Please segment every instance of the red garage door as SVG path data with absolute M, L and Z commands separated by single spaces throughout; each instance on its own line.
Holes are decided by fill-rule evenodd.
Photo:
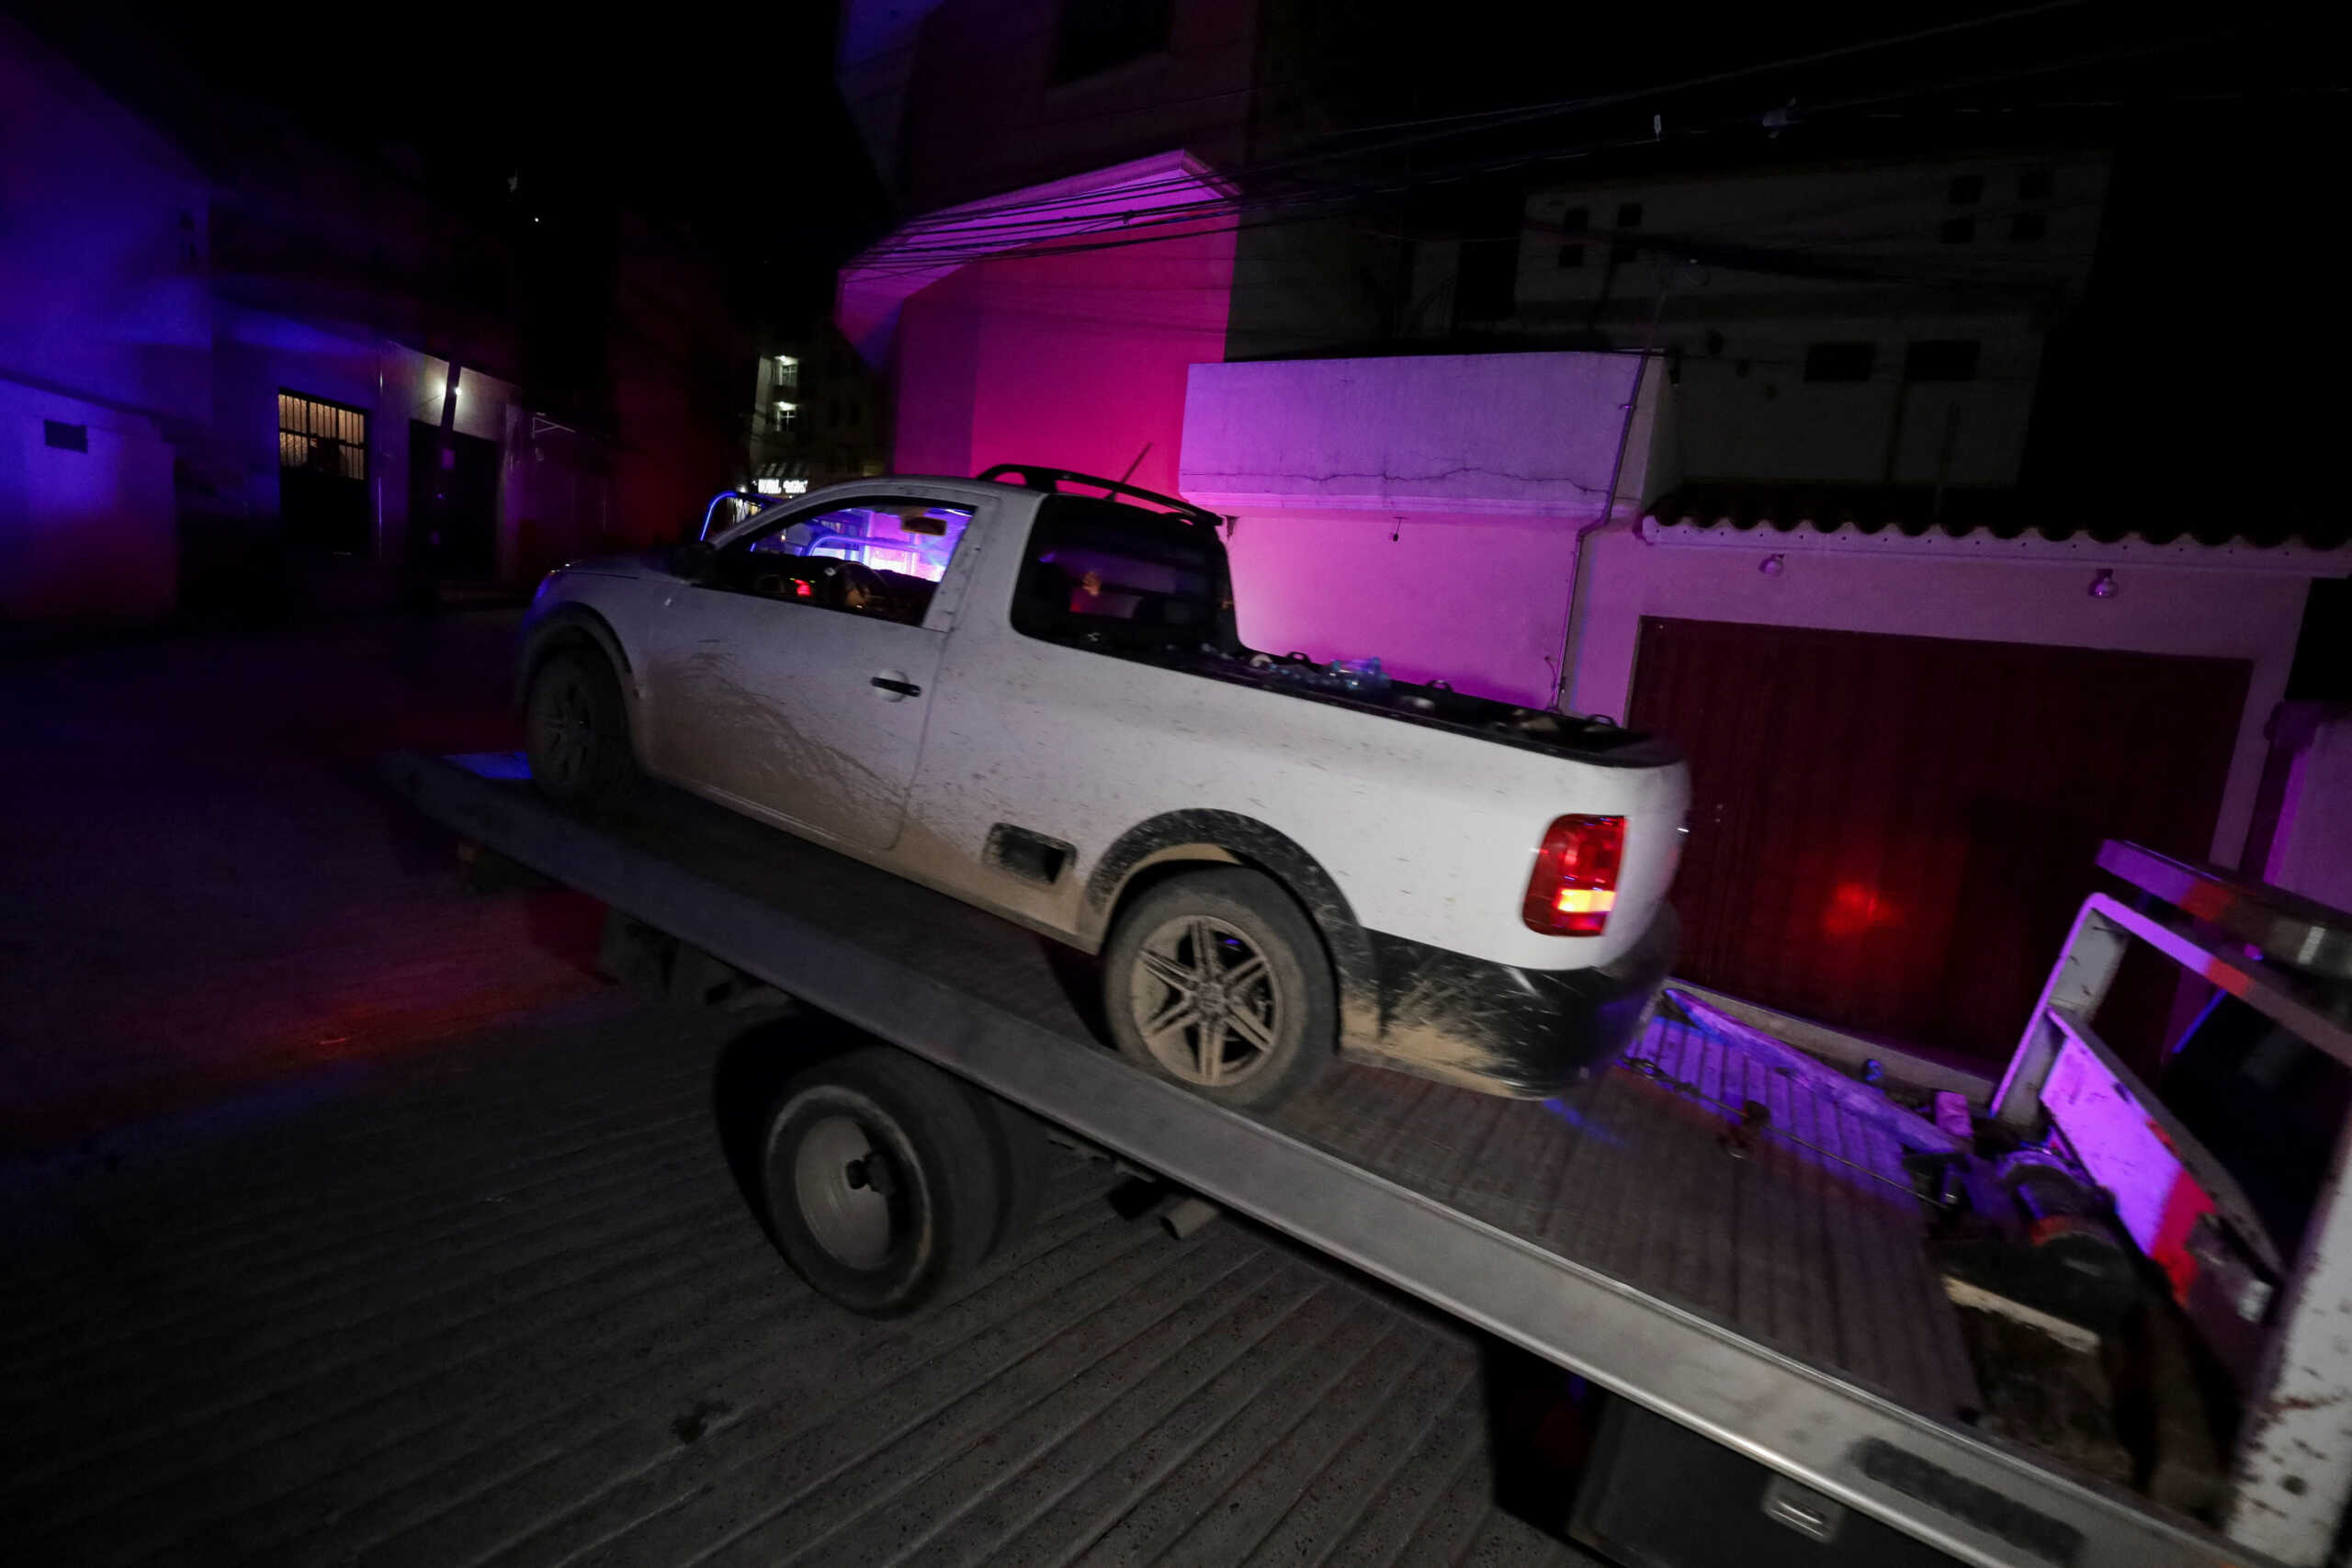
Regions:
M 2012 1047 L 2080 899 L 2094 885 L 2093 855 L 2101 839 L 2118 836 L 2198 859 L 2208 852 L 2249 675 L 2243 661 L 1649 618 L 1643 625 L 1631 722 L 1680 742 L 1693 769 L 1691 835 L 1674 897 L 1687 930 L 1679 973 L 1689 979 L 1804 1016 L 1997 1061 Z

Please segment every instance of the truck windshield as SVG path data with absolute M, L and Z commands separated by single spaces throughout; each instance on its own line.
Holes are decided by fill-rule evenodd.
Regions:
M 1205 644 L 1229 652 L 1235 646 L 1229 584 L 1223 545 L 1210 527 L 1180 516 L 1091 498 L 1058 496 L 1046 502 L 1032 533 L 1012 611 L 1014 627 L 1027 636 L 1114 650 L 1195 649 Z

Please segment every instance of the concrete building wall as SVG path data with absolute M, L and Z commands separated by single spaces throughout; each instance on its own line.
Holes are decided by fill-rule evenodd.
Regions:
M 2277 795 L 2268 803 L 2267 842 L 2256 844 L 2261 861 L 2246 866 L 2263 880 L 2341 911 L 2352 912 L 2352 707 L 2291 703 L 2281 709 L 2270 727 Z
M 201 423 L 208 414 L 207 362 L 211 341 L 206 273 L 209 192 L 201 175 L 149 126 L 115 105 L 14 24 L 0 17 L 0 375 L 171 423 Z
M 1544 707 L 1554 700 L 1570 609 L 1578 534 L 1601 519 L 1622 438 L 1628 450 L 1624 486 L 1630 492 L 1645 461 L 1656 397 L 1651 378 L 1629 433 L 1624 415 L 1638 364 L 1633 356 L 1568 353 L 1310 360 L 1196 366 L 1191 373 L 1182 484 L 1186 497 L 1237 518 L 1230 541 L 1239 630 L 1251 647 L 1318 658 L 1379 656 L 1391 674 L 1416 681 L 1441 679 L 1476 694 Z
M 166 615 L 175 604 L 178 570 L 172 450 L 148 416 L 0 378 L 0 623 L 144 621 Z
M 1528 198 L 1509 317 L 1492 327 L 1504 335 L 1593 332 L 1624 347 L 1645 341 L 1661 290 L 1666 297 L 1655 346 L 1671 355 L 1685 437 L 1668 479 L 1779 480 L 1809 484 L 2013 486 L 2018 480 L 2051 315 L 2086 283 L 2109 178 L 2103 156 L 2064 152 L 1951 157 L 1657 182 L 1620 182 L 1541 192 Z M 1825 344 L 1869 346 L 1870 367 L 1859 380 L 1813 379 L 1807 352 Z M 1674 241 L 1747 248 L 1755 265 L 1677 261 Z M 1975 361 L 1962 378 L 1911 356 L 1916 346 L 1966 345 Z M 1629 248 L 1568 230 L 1602 230 L 1631 237 Z
M 117 107 L 6 18 L 0 18 L 0 616 L 13 622 L 143 619 L 169 613 L 176 570 L 172 443 L 204 425 L 210 413 L 210 314 L 206 288 L 208 194 L 203 179 L 144 123 Z M 51 445 L 50 421 L 68 446 Z
M 1577 528 L 1563 519 L 1450 514 L 1419 510 L 1396 516 L 1250 511 L 1238 514 L 1229 544 L 1238 630 L 1248 646 L 1276 653 L 1303 652 L 1320 661 L 1376 655 L 1390 677 L 1416 682 L 1443 680 L 1464 693 L 1539 706 L 1551 703 L 1570 602 Z

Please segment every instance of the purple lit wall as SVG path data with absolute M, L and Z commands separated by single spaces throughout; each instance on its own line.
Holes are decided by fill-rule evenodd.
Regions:
M 170 442 L 209 417 L 209 324 L 205 279 L 208 192 L 202 178 L 148 127 L 103 98 L 9 20 L 0 17 L 0 618 L 28 620 L 151 617 L 170 609 L 176 570 Z
M 1330 657 L 1380 656 L 1387 671 L 1412 680 L 1443 679 L 1474 694 L 1547 706 L 1552 699 L 1574 583 L 1577 533 L 1599 521 L 1622 437 L 1626 442 L 1626 490 L 1637 492 L 1653 421 L 1646 400 L 1628 434 L 1624 418 L 1635 362 L 1623 355 L 1559 353 L 1199 364 L 1190 374 L 1182 493 L 1238 520 L 1231 544 L 1241 634 L 1257 648 Z
M 1319 660 L 1375 655 L 1390 676 L 1414 681 L 1446 680 L 1466 693 L 1542 706 L 1550 704 L 1573 576 L 1574 525 L 1555 519 L 1503 519 L 1416 513 L 1408 520 L 1275 513 L 1244 515 L 1230 541 L 1239 631 L 1250 646 L 1279 653 L 1301 650 Z
M 2352 709 L 2318 710 L 2308 705 L 2290 705 L 2272 731 L 2285 771 L 2269 838 L 2257 870 L 2264 880 L 2338 909 L 2352 911 Z

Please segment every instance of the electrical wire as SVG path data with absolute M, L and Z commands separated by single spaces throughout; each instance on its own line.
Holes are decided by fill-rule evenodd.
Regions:
M 1117 238 L 1022 243 L 1023 231 L 1050 228 L 1057 236 L 1069 234 L 1068 217 L 1052 211 L 1082 202 L 1100 206 L 1107 193 L 1098 191 L 1052 198 L 1025 209 L 1038 215 L 989 228 L 986 242 L 970 236 L 925 244 L 920 220 L 902 231 L 903 239 L 866 266 L 871 273 L 922 272 L 1019 250 L 1025 256 L 1069 254 L 1154 242 L 1166 236 L 1151 231 L 1189 224 L 1193 234 L 1242 231 L 1269 225 L 1243 220 L 1201 228 L 1204 220 L 1228 214 L 1290 211 L 1304 222 L 1334 217 L 1334 209 L 1544 163 L 1566 162 L 1657 141 L 1655 134 L 1635 134 L 1576 146 L 1539 149 L 1402 178 L 1285 195 L 1204 198 L 1166 206 L 1140 217 L 1131 210 L 1115 220 L 1106 214 L 1095 233 L 1114 232 Z M 2009 70 L 1921 84 L 1822 106 L 1816 114 L 2033 77 L 2210 42 L 2215 35 L 2201 34 Z M 1743 113 L 1705 126 L 1676 128 L 1679 140 L 1752 128 L 1764 117 Z M 1157 189 L 1198 188 L 1198 180 L 1182 176 L 1146 184 L 1118 194 L 1137 198 Z M 977 209 L 937 214 L 931 226 L 942 236 L 963 230 Z M 1010 204 L 996 209 L 1011 217 L 1025 209 Z
M 1334 133 L 1339 140 L 1387 131 L 1431 130 L 1431 133 L 1360 146 L 1313 149 L 1254 166 L 1245 173 L 1253 179 L 1318 164 L 1339 155 L 1358 158 L 1497 127 L 1609 107 L 1918 42 L 2044 14 L 2080 8 L 2093 0 L 2046 0 L 2041 4 L 1855 43 L 1619 92 L 1553 100 L 1499 109 L 1395 121 Z M 959 226 L 978 218 L 1051 210 L 1099 199 L 1099 192 L 1035 200 L 967 204 L 949 210 Z M 1141 197 L 1171 193 L 1197 183 L 1181 175 L 1135 186 L 1121 194 Z M 1759 116 L 1741 116 L 1738 122 L 1747 124 Z M 910 226 L 920 226 L 925 220 L 917 217 Z

